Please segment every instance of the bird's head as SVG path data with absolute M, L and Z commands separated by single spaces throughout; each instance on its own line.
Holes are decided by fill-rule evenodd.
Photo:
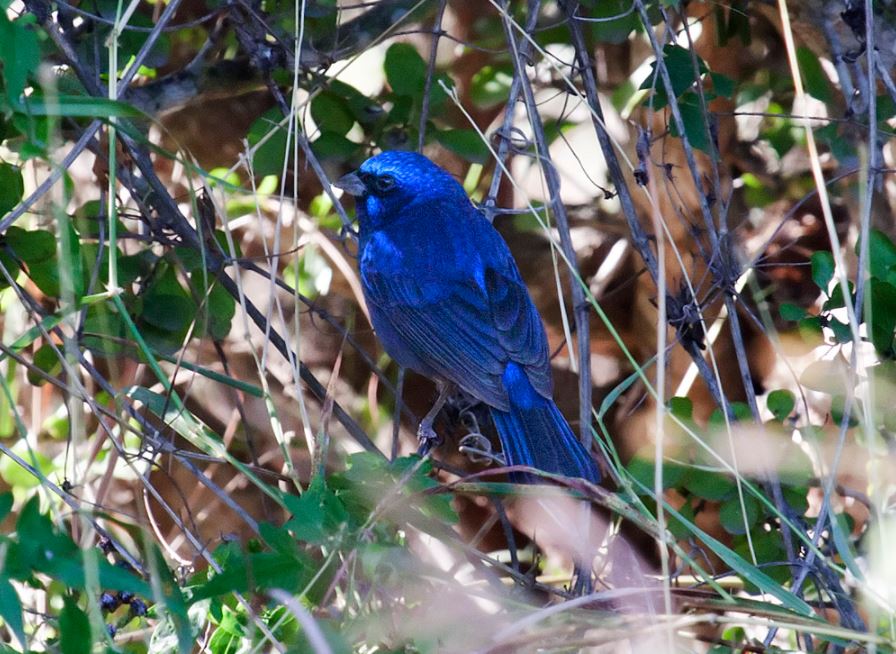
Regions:
M 358 216 L 363 230 L 367 225 L 376 228 L 407 215 L 407 209 L 431 202 L 457 201 L 468 204 L 469 200 L 463 188 L 449 173 L 420 154 L 404 151 L 386 151 L 365 161 L 358 170 L 342 177 L 334 184 L 356 198 Z

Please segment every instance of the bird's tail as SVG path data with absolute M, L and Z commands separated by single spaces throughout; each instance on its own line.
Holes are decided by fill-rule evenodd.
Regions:
M 524 465 L 551 473 L 583 478 L 593 483 L 599 483 L 601 476 L 594 460 L 573 432 L 553 401 L 538 394 L 521 367 L 510 362 L 502 378 L 510 400 L 509 412 L 492 408 L 491 413 L 497 428 L 505 456 L 508 465 Z M 511 480 L 517 483 L 531 483 L 539 481 L 537 477 L 523 473 L 512 473 Z

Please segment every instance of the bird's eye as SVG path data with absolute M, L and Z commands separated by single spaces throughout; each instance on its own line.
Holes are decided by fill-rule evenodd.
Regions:
M 383 175 L 375 178 L 372 182 L 373 188 L 376 192 L 381 194 L 386 193 L 394 189 L 396 184 L 395 178 L 390 175 Z

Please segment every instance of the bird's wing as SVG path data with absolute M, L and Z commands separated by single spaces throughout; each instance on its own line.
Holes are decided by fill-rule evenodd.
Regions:
M 501 271 L 486 267 L 484 289 L 474 279 L 434 281 L 405 276 L 368 273 L 365 278 L 371 310 L 388 320 L 407 348 L 438 374 L 491 406 L 504 410 L 508 409 L 507 394 L 501 379 L 508 361 L 514 361 L 523 366 L 533 385 L 540 394 L 549 397 L 551 392 L 549 357 L 543 326 L 525 288 L 514 269 Z

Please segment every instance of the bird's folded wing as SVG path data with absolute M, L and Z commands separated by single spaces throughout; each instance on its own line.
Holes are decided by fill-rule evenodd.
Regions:
M 507 362 L 514 361 L 522 365 L 536 390 L 545 397 L 550 397 L 551 385 L 547 344 L 542 325 L 522 281 L 488 268 L 485 274 L 485 290 L 471 278 L 463 281 L 434 281 L 376 274 L 366 276 L 368 298 L 390 322 L 410 350 L 442 377 L 453 382 L 477 398 L 496 408 L 507 410 L 509 406 L 502 379 Z

